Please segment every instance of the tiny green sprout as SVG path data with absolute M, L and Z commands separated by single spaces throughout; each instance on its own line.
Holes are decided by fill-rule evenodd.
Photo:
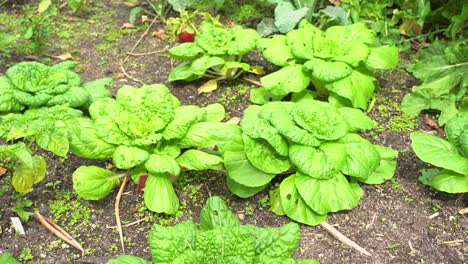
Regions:
M 391 244 L 386 247 L 388 249 L 393 249 L 397 248 L 402 244 L 398 243 L 393 243 L 395 244 Z

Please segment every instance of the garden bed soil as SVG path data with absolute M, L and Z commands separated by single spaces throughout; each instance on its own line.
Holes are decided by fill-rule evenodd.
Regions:
M 402 58 L 399 69 L 377 74 L 381 86 L 376 103 L 369 115 L 379 123 L 379 128 L 365 134 L 372 142 L 399 150 L 398 165 L 394 180 L 377 186 L 363 186 L 364 194 L 359 206 L 350 211 L 330 214 L 326 222 L 333 225 L 342 233 L 369 251 L 373 257 L 364 256 L 335 239 L 321 227 L 301 225 L 302 234 L 299 247 L 294 256 L 300 258 L 316 258 L 322 263 L 464 263 L 468 262 L 468 218 L 458 212 L 468 206 L 467 195 L 452 195 L 436 192 L 423 185 L 417 180 L 420 169 L 429 167 L 417 158 L 410 147 L 409 132 L 416 130 L 434 130 L 425 124 L 424 118 L 414 120 L 415 127 L 411 128 L 412 119 L 402 116 L 398 106 L 405 95 L 416 81 L 402 69 L 408 58 Z M 81 256 L 80 252 L 61 242 L 34 219 L 23 223 L 27 235 L 17 235 L 11 224 L 10 217 L 17 215 L 11 210 L 16 204 L 10 187 L 0 199 L 0 252 L 9 252 L 18 257 L 25 248 L 30 248 L 33 259 L 24 263 L 105 263 L 109 258 L 122 254 L 119 237 L 115 227 L 114 202 L 117 190 L 103 200 L 95 202 L 81 200 L 73 193 L 71 175 L 76 168 L 82 165 L 105 165 L 104 162 L 89 161 L 70 155 L 63 160 L 42 151 L 47 156 L 48 164 L 47 177 L 27 197 L 33 201 L 33 207 L 45 216 L 52 217 L 51 208 L 58 222 L 81 242 L 86 251 L 86 256 Z M 241 199 L 231 194 L 227 189 L 224 174 L 217 172 L 197 172 L 183 174 L 175 187 L 181 202 L 181 211 L 174 217 L 152 214 L 143 208 L 141 195 L 136 193 L 136 184 L 130 183 L 126 186 L 120 207 L 120 217 L 124 224 L 147 217 L 146 221 L 123 229 L 127 253 L 151 259 L 146 237 L 153 223 L 174 224 L 191 218 L 198 221 L 199 211 L 208 197 L 216 195 L 223 197 L 229 206 L 240 218 L 242 223 L 264 226 L 277 226 L 287 223 L 290 219 L 272 214 L 267 205 L 266 198 L 271 187 L 249 199 Z M 49 55 L 57 55 L 79 49 L 79 62 L 83 67 L 82 77 L 86 81 L 104 77 L 112 77 L 115 81 L 113 92 L 123 85 L 141 85 L 122 74 L 120 64 L 142 34 L 143 30 L 132 32 L 109 42 L 102 37 L 105 33 L 120 27 L 126 22 L 130 9 L 122 4 L 111 3 L 116 1 L 95 1 L 101 3 L 94 6 L 88 14 L 68 20 L 71 26 L 81 23 L 89 25 L 86 32 L 77 31 L 75 36 L 65 40 L 59 39 L 53 40 Z M 205 81 L 167 83 L 166 79 L 173 65 L 177 63 L 162 53 L 142 56 L 131 56 L 124 66 L 129 75 L 147 84 L 164 83 L 184 103 L 203 105 L 216 102 L 224 103 L 229 117 L 241 117 L 243 109 L 249 104 L 247 87 L 249 83 L 241 79 L 230 82 L 221 82 L 217 90 L 208 94 L 198 94 L 197 90 Z M 162 41 L 148 34 L 139 45 L 135 52 L 143 53 L 165 49 L 175 44 Z M 22 60 L 22 56 L 14 55 L 0 66 L 0 72 L 4 72 L 6 65 Z M 22 13 L 17 9 L 3 6 L 1 11 L 13 17 Z M 248 57 L 253 64 L 266 65 L 265 61 L 255 53 Z M 0 186 L 6 186 L 8 175 L 0 176 Z M 164 25 L 158 21 L 150 31 Z M 106 50 L 96 48 L 111 42 Z

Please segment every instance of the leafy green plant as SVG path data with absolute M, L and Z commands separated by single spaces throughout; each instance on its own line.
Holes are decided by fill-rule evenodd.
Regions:
M 285 35 L 274 35 L 269 38 L 260 39 L 257 43 L 257 47 L 268 61 L 282 68 L 261 78 L 262 88 L 251 90 L 251 101 L 258 104 L 263 104 L 272 100 L 279 100 L 292 93 L 296 94 L 304 91 L 312 82 L 315 88 L 316 97 L 328 97 L 328 101 L 334 104 L 364 109 L 377 87 L 377 81 L 370 70 L 394 68 L 398 62 L 398 49 L 394 47 L 380 47 L 374 45 L 376 36 L 375 32 L 365 27 L 365 25 L 360 23 L 347 26 L 334 26 L 323 31 L 304 20 L 296 30 L 291 31 Z
M 369 184 L 380 184 L 393 177 L 396 166 L 396 151 L 371 143 L 354 132 L 373 128 L 374 122 L 358 109 L 344 107 L 338 108 L 330 104 L 303 97 L 298 103 L 290 102 L 273 102 L 260 106 L 251 106 L 245 110 L 244 115 L 240 123 L 242 133 L 235 136 L 231 142 L 220 146 L 227 174 L 227 181 L 230 191 L 243 198 L 252 196 L 265 188 L 276 175 L 285 174 L 289 176 L 282 181 L 279 188 L 270 193 L 270 203 L 273 212 L 286 215 L 299 222 L 311 225 L 317 225 L 324 221 L 328 213 L 351 209 L 357 206 L 363 192 L 358 182 Z
M 257 263 L 261 264 L 268 263 L 284 263 L 319 264 L 316 259 L 295 259 L 291 258 L 298 245 L 300 237 L 300 229 L 297 223 L 290 223 L 280 227 L 260 227 L 252 225 L 241 225 L 235 214 L 231 212 L 220 197 L 215 196 L 208 199 L 200 215 L 200 223 L 196 224 L 189 220 L 173 226 L 165 227 L 155 224 L 148 237 L 154 263 L 241 263 L 252 264 Z M 140 258 L 131 256 L 122 256 L 107 262 L 111 264 L 137 263 L 146 264 L 150 262 Z
M 21 219 L 26 222 L 30 220 L 29 219 L 31 215 L 31 213 L 26 211 L 26 208 L 31 207 L 33 203 L 32 202 L 32 201 L 26 198 L 26 199 L 20 194 L 16 196 L 16 203 L 14 208 L 12 208 L 12 211 L 16 213 L 20 218 Z
M 12 180 L 11 182 L 15 190 L 20 193 L 25 193 L 33 191 L 33 185 L 43 180 L 46 174 L 46 160 L 41 156 L 33 156 L 30 149 L 23 142 L 9 145 L 0 145 L 0 156 L 1 166 L 12 173 Z
M 52 106 L 66 104 L 71 107 L 76 108 L 86 108 L 93 101 L 103 97 L 107 97 L 111 96 L 111 92 L 106 89 L 106 85 L 112 85 L 112 79 L 106 78 L 97 80 L 83 84 L 80 76 L 72 70 L 77 66 L 74 62 L 68 61 L 51 66 L 36 62 L 21 62 L 13 66 L 6 71 L 5 76 L 0 77 L 0 112 L 17 112 L 29 108 L 35 108 L 45 106 Z
M 204 23 L 210 22 L 218 26 L 222 26 L 219 21 L 220 16 L 214 17 L 209 14 L 210 13 L 196 11 L 192 12 L 186 11 L 180 11 L 179 17 L 172 17 L 167 20 L 165 30 L 166 32 L 162 38 L 172 41 L 178 40 L 180 42 L 193 42 L 195 37 L 199 30 L 199 26 Z
M 194 80 L 200 78 L 205 77 L 215 80 L 234 79 L 241 75 L 242 73 L 251 69 L 250 65 L 242 61 L 244 55 L 255 48 L 257 39 L 259 39 L 259 35 L 255 30 L 249 29 L 245 29 L 239 26 L 228 29 L 216 26 L 212 23 L 204 23 L 200 28 L 195 38 L 194 42 L 184 43 L 174 47 L 169 50 L 169 54 L 174 58 L 185 61 L 174 68 L 171 72 L 168 78 L 169 81 L 184 80 Z
M 55 5 L 47 4 L 49 5 L 40 3 L 37 12 L 27 12 L 27 15 L 22 16 L 22 29 L 23 33 L 22 38 L 28 41 L 22 45 L 18 46 L 18 47 L 22 52 L 38 54 L 43 53 L 50 45 L 48 41 L 50 39 L 52 31 L 53 19 L 57 14 L 57 9 Z
M 19 36 L 6 33 L 0 32 L 0 57 L 9 57 L 9 50 L 13 43 L 17 40 L 18 37 Z
M 18 260 L 17 262 L 16 260 L 11 253 L 2 253 L 4 254 L 0 254 L 0 263 L 7 264 L 19 264 Z
M 92 2 L 91 0 L 66 0 L 68 7 L 74 12 L 81 12 L 87 9 Z
M 170 94 L 169 90 L 163 85 L 147 85 L 137 89 L 130 86 L 124 86 L 118 90 L 116 99 L 107 98 L 96 101 L 89 108 L 91 119 L 81 118 L 72 127 L 73 134 L 70 139 L 70 148 L 77 156 L 94 159 L 105 159 L 110 158 L 118 169 L 128 170 L 135 169 L 135 177 L 147 173 L 147 177 L 144 192 L 144 200 L 147 207 L 152 211 L 173 214 L 177 212 L 179 205 L 178 198 L 173 188 L 171 180 L 175 176 L 179 175 L 182 169 L 195 170 L 223 169 L 221 157 L 207 148 L 229 139 L 231 135 L 237 132 L 238 126 L 218 122 L 224 118 L 224 108 L 219 104 L 213 104 L 202 108 L 190 105 L 181 106 L 177 98 Z M 73 174 L 74 189 L 80 197 L 90 200 L 98 200 L 108 195 L 123 175 L 112 171 L 93 166 L 84 166 L 77 169 Z
M 432 169 L 422 170 L 422 174 L 419 180 L 424 184 L 432 187 L 437 190 L 450 193 L 464 193 L 468 192 L 468 112 L 461 112 L 447 122 L 445 126 L 446 140 L 439 137 L 421 132 L 414 132 L 410 134 L 413 149 L 419 159 L 442 169 Z
M 422 110 L 431 109 L 440 111 L 439 124 L 443 125 L 460 111 L 468 111 L 468 95 L 467 91 L 468 85 L 468 40 L 453 41 L 448 44 L 442 41 L 435 41 L 429 48 L 418 51 L 419 61 L 409 66 L 408 70 L 416 77 L 423 83 L 412 88 L 413 93 L 406 95 L 402 102 L 402 111 L 411 116 L 417 116 Z

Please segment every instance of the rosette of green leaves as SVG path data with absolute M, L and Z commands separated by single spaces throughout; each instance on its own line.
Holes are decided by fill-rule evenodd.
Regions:
M 312 100 L 306 100 L 299 103 L 287 102 L 271 102 L 261 106 L 250 106 L 245 112 L 240 124 L 242 131 L 232 142 L 221 147 L 225 167 L 228 173 L 227 179 L 229 189 L 235 194 L 241 197 L 249 197 L 264 189 L 277 174 L 289 175 L 271 195 L 270 199 L 273 212 L 280 214 L 285 214 L 296 221 L 315 226 L 325 220 L 328 213 L 351 209 L 357 206 L 363 192 L 358 182 L 369 184 L 380 184 L 393 177 L 396 166 L 394 159 L 397 155 L 396 151 L 371 143 L 354 132 L 373 128 L 374 122 L 358 109 L 344 107 L 338 108 L 328 103 Z
M 65 105 L 57 105 L 57 106 L 37 108 L 32 108 L 27 110 L 23 113 L 12 113 L 0 116 L 0 137 L 8 141 L 22 139 L 30 142 L 34 142 L 40 147 L 62 157 L 66 157 L 70 146 L 69 135 L 71 128 L 71 124 L 75 123 L 82 114 L 80 110 L 71 108 Z
M 182 106 L 177 98 L 172 95 L 164 85 L 144 85 L 139 89 L 127 85 L 120 88 L 115 99 L 107 98 L 96 101 L 89 107 L 90 119 L 84 118 L 80 119 L 73 128 L 74 133 L 70 137 L 71 149 L 77 156 L 94 159 L 106 159 L 111 158 L 116 167 L 123 170 L 138 169 L 139 175 L 148 172 L 144 194 L 145 205 L 152 211 L 173 214 L 178 210 L 179 202 L 171 181 L 172 176 L 178 176 L 182 169 L 195 170 L 223 169 L 221 156 L 207 148 L 229 139 L 232 134 L 238 133 L 238 126 L 218 122 L 224 118 L 224 108 L 219 104 L 213 104 L 202 108 L 190 105 Z M 90 200 L 99 200 L 109 194 L 122 176 L 106 169 L 91 166 L 79 168 L 73 175 L 74 188 L 80 197 Z
M 262 88 L 251 90 L 251 101 L 258 104 L 263 104 L 272 100 L 279 100 L 292 93 L 298 93 L 307 89 L 312 82 L 314 86 L 316 97 L 328 96 L 328 101 L 336 105 L 365 109 L 369 100 L 378 86 L 377 79 L 372 75 L 372 70 L 394 68 L 398 62 L 398 49 L 394 47 L 381 47 L 375 46 L 376 33 L 361 23 L 344 26 L 331 26 L 325 32 L 305 21 L 301 21 L 298 29 L 291 31 L 285 35 L 273 35 L 272 37 L 260 39 L 257 43 L 257 47 L 268 61 L 283 68 L 261 78 Z
M 183 80 L 193 80 L 204 77 L 216 80 L 229 79 L 234 79 L 244 72 L 250 70 L 250 65 L 242 61 L 243 55 L 256 48 L 256 41 L 260 38 L 257 32 L 252 29 L 245 29 L 238 25 L 229 29 L 217 26 L 210 22 L 207 22 L 200 26 L 199 30 L 196 34 L 194 42 L 189 42 L 181 44 L 170 49 L 169 53 L 171 57 L 184 61 L 173 69 L 168 78 L 169 81 Z
M 17 112 L 29 108 L 35 108 L 45 106 L 52 106 L 66 104 L 70 107 L 75 108 L 85 108 L 93 101 L 99 98 L 108 97 L 112 95 L 105 87 L 107 85 L 112 85 L 112 80 L 107 78 L 94 81 L 83 84 L 79 75 L 73 71 L 76 63 L 67 61 L 51 66 L 36 62 L 22 62 L 13 66 L 6 71 L 5 76 L 0 77 L 0 112 Z
M 8 170 L 12 172 L 12 184 L 15 190 L 20 193 L 27 193 L 33 190 L 33 185 L 43 180 L 46 174 L 46 160 L 41 156 L 33 156 L 31 149 L 27 147 L 24 143 L 20 142 L 12 145 L 0 145 L 0 165 Z
M 421 132 L 414 132 L 410 134 L 412 142 L 412 147 L 417 156 L 423 161 L 431 164 L 442 169 L 432 169 L 422 170 L 422 176 L 418 179 L 424 184 L 430 186 L 437 190 L 449 193 L 464 193 L 468 192 L 468 112 L 461 112 L 445 124 L 445 132 L 448 140 L 440 138 L 436 136 Z
M 440 115 L 438 121 L 440 125 L 443 125 L 460 111 L 468 111 L 468 40 L 453 41 L 448 44 L 438 40 L 432 43 L 429 48 L 420 50 L 419 54 L 419 61 L 409 66 L 408 69 L 415 77 L 422 81 L 422 83 L 412 88 L 413 93 L 407 94 L 402 101 L 402 111 L 412 116 L 417 116 L 421 111 L 429 109 L 440 111 Z

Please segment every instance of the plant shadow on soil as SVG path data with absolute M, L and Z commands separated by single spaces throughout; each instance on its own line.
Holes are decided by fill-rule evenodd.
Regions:
M 416 157 L 410 148 L 409 132 L 413 130 L 431 130 L 422 119 L 409 120 L 401 116 L 398 107 L 403 97 L 416 82 L 413 77 L 401 69 L 378 74 L 381 87 L 376 104 L 370 113 L 371 117 L 379 123 L 379 127 L 363 135 L 372 141 L 399 150 L 398 167 L 393 181 L 377 186 L 362 186 L 365 193 L 358 207 L 353 210 L 329 215 L 327 222 L 336 226 L 338 230 L 369 251 L 373 257 L 367 257 L 342 244 L 321 228 L 301 225 L 301 241 L 295 257 L 302 258 L 315 258 L 324 263 L 466 263 L 468 259 L 468 247 L 464 244 L 447 244 L 443 242 L 459 240 L 468 241 L 468 221 L 466 216 L 458 214 L 459 210 L 468 206 L 467 195 L 449 195 L 433 191 L 418 182 L 419 170 L 428 167 Z M 69 155 L 67 159 L 61 160 L 47 153 L 39 151 L 48 157 L 48 176 L 27 197 L 33 201 L 33 208 L 37 208 L 43 215 L 56 218 L 85 247 L 86 253 L 83 258 L 78 251 L 61 242 L 33 219 L 24 224 L 26 236 L 16 235 L 9 218 L 16 215 L 11 209 L 16 204 L 10 187 L 0 198 L 0 252 L 10 252 L 17 256 L 26 248 L 30 248 L 34 258 L 27 263 L 104 263 L 110 258 L 121 254 L 119 237 L 115 228 L 114 201 L 117 190 L 103 200 L 96 202 L 80 200 L 72 190 L 71 173 L 81 165 L 105 165 L 104 162 L 90 161 Z M 272 186 L 249 199 L 241 199 L 231 194 L 226 187 L 225 176 L 222 172 L 187 172 L 179 179 L 176 187 L 181 203 L 181 210 L 174 218 L 150 213 L 142 205 L 142 196 L 136 193 L 136 185 L 130 182 L 125 190 L 120 207 L 121 220 L 126 224 L 146 217 L 147 221 L 123 229 L 127 253 L 151 259 L 146 237 L 153 223 L 172 224 L 192 218 L 198 222 L 199 212 L 209 195 L 220 195 L 245 224 L 277 226 L 291 221 L 286 217 L 277 216 L 269 210 L 266 199 Z M 129 7 L 109 1 L 96 1 L 88 15 L 69 20 L 70 25 L 84 23 L 89 27 L 82 27 L 69 39 L 54 39 L 49 53 L 57 55 L 74 50 L 79 50 L 79 62 L 83 69 L 82 76 L 85 81 L 111 76 L 115 82 L 113 93 L 124 84 L 141 85 L 125 77 L 120 70 L 120 63 L 144 31 L 131 32 L 111 41 L 105 39 L 104 34 L 117 30 L 125 23 L 129 12 Z M 247 83 L 241 79 L 230 82 L 221 82 L 217 91 L 209 94 L 197 94 L 197 89 L 205 81 L 167 83 L 166 79 L 173 65 L 177 63 L 166 56 L 156 55 L 132 56 L 125 64 L 128 74 L 148 84 L 164 82 L 183 103 L 204 105 L 216 102 L 222 102 L 227 110 L 227 117 L 240 117 L 249 103 L 246 89 Z M 135 52 L 143 53 L 164 49 L 174 44 L 156 40 L 150 33 L 142 41 Z M 0 72 L 4 72 L 7 64 L 21 61 L 21 56 L 15 55 L 0 65 Z M 253 64 L 268 65 L 257 53 L 248 57 Z M 0 7 L 9 15 L 18 17 L 21 11 Z M 6 186 L 8 176 L 1 176 L 0 186 Z M 401 244 L 394 248 L 386 248 L 396 243 Z M 156 23 L 153 28 L 162 27 L 162 23 Z M 79 217 L 72 218 L 78 212 L 82 212 Z M 405 125 L 394 125 L 403 120 Z M 439 216 L 430 219 L 436 211 Z M 403 59 L 400 66 L 409 61 Z M 9 26 L 0 24 L 0 29 Z

